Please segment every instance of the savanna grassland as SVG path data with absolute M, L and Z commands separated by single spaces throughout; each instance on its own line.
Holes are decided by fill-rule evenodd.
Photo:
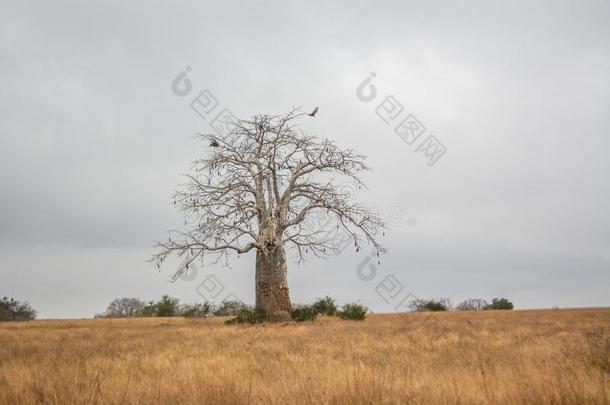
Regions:
M 371 404 L 386 403 L 480 404 L 499 403 L 606 404 L 610 402 L 610 308 L 596 309 L 388 314 L 371 315 L 361 322 L 322 317 L 312 323 L 267 324 L 248 326 L 225 326 L 222 318 L 199 319 L 163 318 L 35 321 L 20 323 L 0 323 L 0 404 L 38 403 L 61 404 L 171 404 L 194 403 L 232 404 L 253 403 L 276 404 L 344 403 Z

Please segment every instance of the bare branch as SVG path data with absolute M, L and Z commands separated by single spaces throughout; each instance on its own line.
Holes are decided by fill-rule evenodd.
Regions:
M 282 116 L 259 115 L 247 120 L 237 121 L 227 135 L 199 134 L 200 138 L 212 146 L 208 155 L 194 162 L 191 173 L 185 176 L 186 181 L 174 195 L 174 203 L 183 214 L 185 227 L 183 231 L 170 231 L 168 242 L 157 242 L 158 253 L 151 259 L 158 266 L 171 254 L 182 255 L 189 252 L 197 259 L 209 258 L 215 262 L 222 260 L 227 263 L 230 254 L 240 254 L 255 250 L 267 254 L 277 248 L 295 248 L 301 262 L 307 255 L 322 257 L 334 253 L 336 242 L 323 230 L 308 229 L 302 225 L 309 216 L 324 212 L 330 222 L 353 240 L 357 250 L 363 242 L 371 244 L 379 251 L 385 251 L 375 237 L 386 227 L 381 218 L 353 200 L 352 196 L 342 191 L 337 180 L 349 181 L 361 187 L 365 187 L 359 176 L 363 172 L 369 170 L 365 163 L 365 157 L 349 149 L 341 149 L 331 141 L 307 135 L 298 128 L 299 120 L 306 115 L 299 107 Z

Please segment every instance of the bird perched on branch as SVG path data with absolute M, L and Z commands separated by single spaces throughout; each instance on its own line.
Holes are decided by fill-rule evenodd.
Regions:
M 210 143 L 210 147 L 217 147 L 221 146 L 219 144 L 216 140 L 212 140 Z
M 316 106 L 314 110 L 311 113 L 307 114 L 307 115 L 311 117 L 315 117 L 315 116 L 318 111 L 318 107 Z

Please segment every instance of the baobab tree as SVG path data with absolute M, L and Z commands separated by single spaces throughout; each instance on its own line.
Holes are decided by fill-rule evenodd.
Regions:
M 187 182 L 175 192 L 174 201 L 184 216 L 185 230 L 171 230 L 167 241 L 157 243 L 157 252 L 151 260 L 159 267 L 170 254 L 187 255 L 189 262 L 196 260 L 206 263 L 228 262 L 230 258 L 252 252 L 256 252 L 255 271 L 255 283 L 256 307 L 265 311 L 269 320 L 284 320 L 289 318 L 291 306 L 287 281 L 287 250 L 292 251 L 299 262 L 310 256 L 323 257 L 336 253 L 337 249 L 334 238 L 322 229 L 312 229 L 306 225 L 306 219 L 310 216 L 322 213 L 331 224 L 353 240 L 355 251 L 368 244 L 379 253 L 385 250 L 376 238 L 385 226 L 383 220 L 371 210 L 355 201 L 352 194 L 341 189 L 338 180 L 351 181 L 359 187 L 365 187 L 360 177 L 361 173 L 370 169 L 365 165 L 365 157 L 350 149 L 341 149 L 332 141 L 308 135 L 299 129 L 299 122 L 307 116 L 301 109 L 293 109 L 287 114 L 278 116 L 258 115 L 251 119 L 234 121 L 227 132 L 221 135 L 207 134 L 198 135 L 210 146 L 209 155 L 192 163 L 192 173 L 186 175 Z

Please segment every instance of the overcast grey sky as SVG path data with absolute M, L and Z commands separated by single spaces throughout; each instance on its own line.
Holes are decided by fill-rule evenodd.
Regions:
M 171 81 L 188 65 L 194 93 L 207 88 L 239 118 L 259 113 L 282 113 L 297 105 L 320 108 L 317 118 L 303 122 L 303 130 L 365 153 L 374 171 L 365 177 L 370 189 L 357 197 L 392 213 L 395 225 L 383 240 L 389 250 L 371 281 L 360 280 L 356 270 L 367 254 L 348 250 L 342 256 L 288 268 L 293 301 L 304 302 L 328 293 L 342 302 L 359 300 L 376 311 L 390 311 L 409 292 L 419 297 L 449 297 L 455 302 L 468 297 L 509 296 L 519 308 L 610 305 L 610 162 L 610 5 L 609 1 L 431 2 L 296 2 L 0 1 L 0 294 L 30 301 L 43 317 L 87 317 L 103 310 L 112 297 L 137 296 L 151 300 L 166 292 L 188 302 L 198 300 L 197 285 L 211 273 L 226 287 L 217 297 L 232 293 L 245 301 L 254 301 L 254 255 L 243 257 L 231 268 L 207 268 L 191 281 L 168 283 L 172 262 L 158 273 L 147 263 L 154 240 L 166 239 L 166 230 L 180 225 L 180 218 L 169 199 L 191 162 L 208 150 L 192 134 L 209 131 L 209 123 L 188 107 L 191 96 L 180 98 L 171 91 Z M 375 107 L 389 94 L 397 100 L 446 146 L 448 152 L 431 167 L 423 154 L 401 140 L 375 113 Z M 378 97 L 368 104 L 356 98 L 356 87 L 373 71 Z M 382 298 L 389 274 L 403 286 Z

